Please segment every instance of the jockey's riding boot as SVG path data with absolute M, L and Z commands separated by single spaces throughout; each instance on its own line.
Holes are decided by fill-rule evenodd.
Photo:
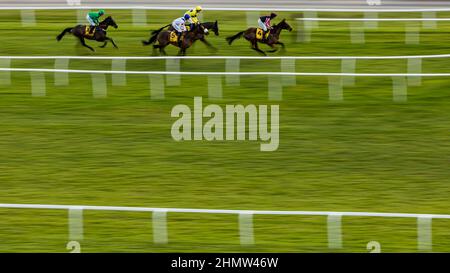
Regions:
M 178 37 L 178 46 L 181 47 L 182 43 L 182 36 L 183 36 L 181 32 L 179 32 L 177 33 Z

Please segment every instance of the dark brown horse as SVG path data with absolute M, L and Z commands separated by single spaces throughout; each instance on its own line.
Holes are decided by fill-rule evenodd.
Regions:
M 180 48 L 178 55 L 185 55 L 187 48 L 191 47 L 196 40 L 204 39 L 205 35 L 206 35 L 204 26 L 200 24 L 195 28 L 192 31 L 184 32 L 180 38 L 182 42 L 172 42 L 170 38 L 172 31 L 168 30 L 164 31 L 161 29 L 157 30 L 150 39 L 149 41 L 141 41 L 145 45 L 149 45 L 157 42 L 157 44 L 154 44 L 153 47 L 154 50 L 158 49 L 161 54 L 167 55 L 164 49 L 169 45 L 173 45 Z
M 292 32 L 292 27 L 287 23 L 284 18 L 279 24 L 273 25 L 269 35 L 266 39 L 261 40 L 256 38 L 257 28 L 249 28 L 246 30 L 240 32 L 233 36 L 227 37 L 226 39 L 230 46 L 234 40 L 239 38 L 242 36 L 251 43 L 251 48 L 264 55 L 267 54 L 258 47 L 258 42 L 266 44 L 274 49 L 266 52 L 274 52 L 278 50 L 274 45 L 281 45 L 284 50 L 285 46 L 284 43 L 280 42 L 279 39 L 281 31 L 285 29 Z
M 82 45 L 86 47 L 95 52 L 95 50 L 91 47 L 85 43 L 85 39 L 98 41 L 99 42 L 104 42 L 101 48 L 105 47 L 110 40 L 115 48 L 118 48 L 112 38 L 107 37 L 106 31 L 110 25 L 111 26 L 117 29 L 118 27 L 114 20 L 109 15 L 106 19 L 99 23 L 99 25 L 93 34 L 89 34 L 90 26 L 78 25 L 72 28 L 67 28 L 60 33 L 57 37 L 57 41 L 59 41 L 63 38 L 66 33 L 70 33 L 79 39 Z

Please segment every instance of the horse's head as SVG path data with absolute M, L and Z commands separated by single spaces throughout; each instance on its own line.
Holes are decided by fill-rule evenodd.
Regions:
M 281 29 L 285 29 L 289 31 L 292 31 L 292 27 L 286 22 L 286 19 L 283 19 L 278 25 L 277 23 L 277 27 Z
M 194 35 L 198 38 L 201 39 L 205 36 L 203 35 L 208 35 L 208 33 L 204 30 L 206 30 L 205 26 L 203 24 L 200 24 L 196 25 L 196 26 L 193 31 Z
M 212 29 L 215 35 L 217 36 L 219 35 L 219 31 L 218 22 L 217 19 L 214 24 L 214 27 Z
M 99 24 L 102 26 L 103 25 L 106 30 L 108 26 L 111 26 L 115 28 L 116 30 L 118 27 L 118 26 L 114 20 L 111 16 L 109 16 Z

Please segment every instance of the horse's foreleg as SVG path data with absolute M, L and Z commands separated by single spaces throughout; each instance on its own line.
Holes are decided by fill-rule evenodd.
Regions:
M 103 48 L 107 45 L 107 41 L 105 41 L 103 45 L 102 45 L 98 47 Z
M 267 52 L 272 53 L 278 51 L 278 47 L 277 49 L 275 46 L 276 43 L 272 42 L 268 43 L 266 43 L 268 46 L 272 48 L 273 49 L 265 52 Z
M 86 43 L 84 38 L 83 37 L 79 37 L 79 39 L 81 43 L 83 46 L 88 48 L 92 51 L 95 52 L 95 49 L 94 49 L 88 45 Z
M 203 38 L 199 40 L 201 41 L 209 48 L 215 51 L 219 50 L 218 49 L 210 44 L 206 39 Z
M 112 38 L 106 37 L 107 42 L 108 41 L 112 41 L 111 42 L 116 49 L 118 49 L 118 46 L 117 46 Z
M 281 45 L 282 48 L 285 49 L 285 44 L 281 42 L 277 41 L 275 44 Z

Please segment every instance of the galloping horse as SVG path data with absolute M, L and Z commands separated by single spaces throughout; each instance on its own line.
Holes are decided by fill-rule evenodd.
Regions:
M 280 34 L 283 29 L 290 31 L 292 31 L 292 27 L 287 23 L 284 18 L 279 24 L 273 25 L 273 27 L 270 31 L 270 33 L 267 38 L 262 40 L 257 38 L 257 28 L 249 28 L 246 30 L 240 32 L 233 36 L 227 37 L 226 39 L 230 46 L 234 40 L 241 37 L 243 35 L 245 39 L 250 42 L 253 49 L 262 54 L 265 55 L 267 54 L 258 47 L 258 42 L 266 44 L 270 46 L 270 47 L 274 49 L 266 52 L 274 52 L 278 50 L 275 46 L 276 44 L 281 45 L 284 50 L 285 46 L 284 43 L 280 42 L 279 39 Z
M 174 29 L 171 24 L 169 24 L 157 30 L 155 30 L 151 32 L 151 36 L 148 41 L 143 41 L 144 46 L 145 45 L 149 45 L 155 43 L 157 39 L 158 34 L 164 29 L 169 26 L 168 31 L 173 31 Z M 219 31 L 218 22 L 217 20 L 214 22 L 208 22 L 200 23 L 200 24 L 203 28 L 211 31 L 217 36 L 219 35 Z M 203 37 L 199 39 L 201 41 L 210 48 L 214 50 L 218 50 L 213 46 L 206 40 L 204 36 Z M 189 31 L 192 31 L 196 28 L 193 29 Z
M 60 33 L 57 37 L 57 41 L 59 41 L 63 38 L 65 34 L 69 32 L 79 39 L 82 45 L 86 47 L 95 52 L 95 50 L 91 47 L 85 43 L 85 39 L 94 40 L 100 42 L 104 42 L 101 48 L 105 47 L 110 40 L 115 48 L 118 48 L 112 38 L 107 37 L 106 31 L 110 25 L 116 29 L 119 28 L 110 15 L 106 19 L 99 23 L 99 27 L 94 30 L 96 31 L 92 34 L 89 33 L 90 26 L 78 25 L 72 28 L 67 28 Z
M 193 45 L 196 40 L 204 39 L 205 35 L 205 28 L 200 24 L 191 31 L 183 33 L 183 34 L 180 38 L 182 39 L 181 43 L 177 42 L 171 40 L 171 35 L 172 31 L 168 30 L 164 31 L 161 30 L 166 27 L 164 27 L 156 31 L 150 39 L 149 41 L 142 41 L 143 45 L 148 45 L 158 42 L 158 44 L 153 45 L 153 49 L 159 49 L 160 53 L 167 55 L 164 48 L 170 44 L 180 48 L 179 55 L 186 55 L 186 49 Z

